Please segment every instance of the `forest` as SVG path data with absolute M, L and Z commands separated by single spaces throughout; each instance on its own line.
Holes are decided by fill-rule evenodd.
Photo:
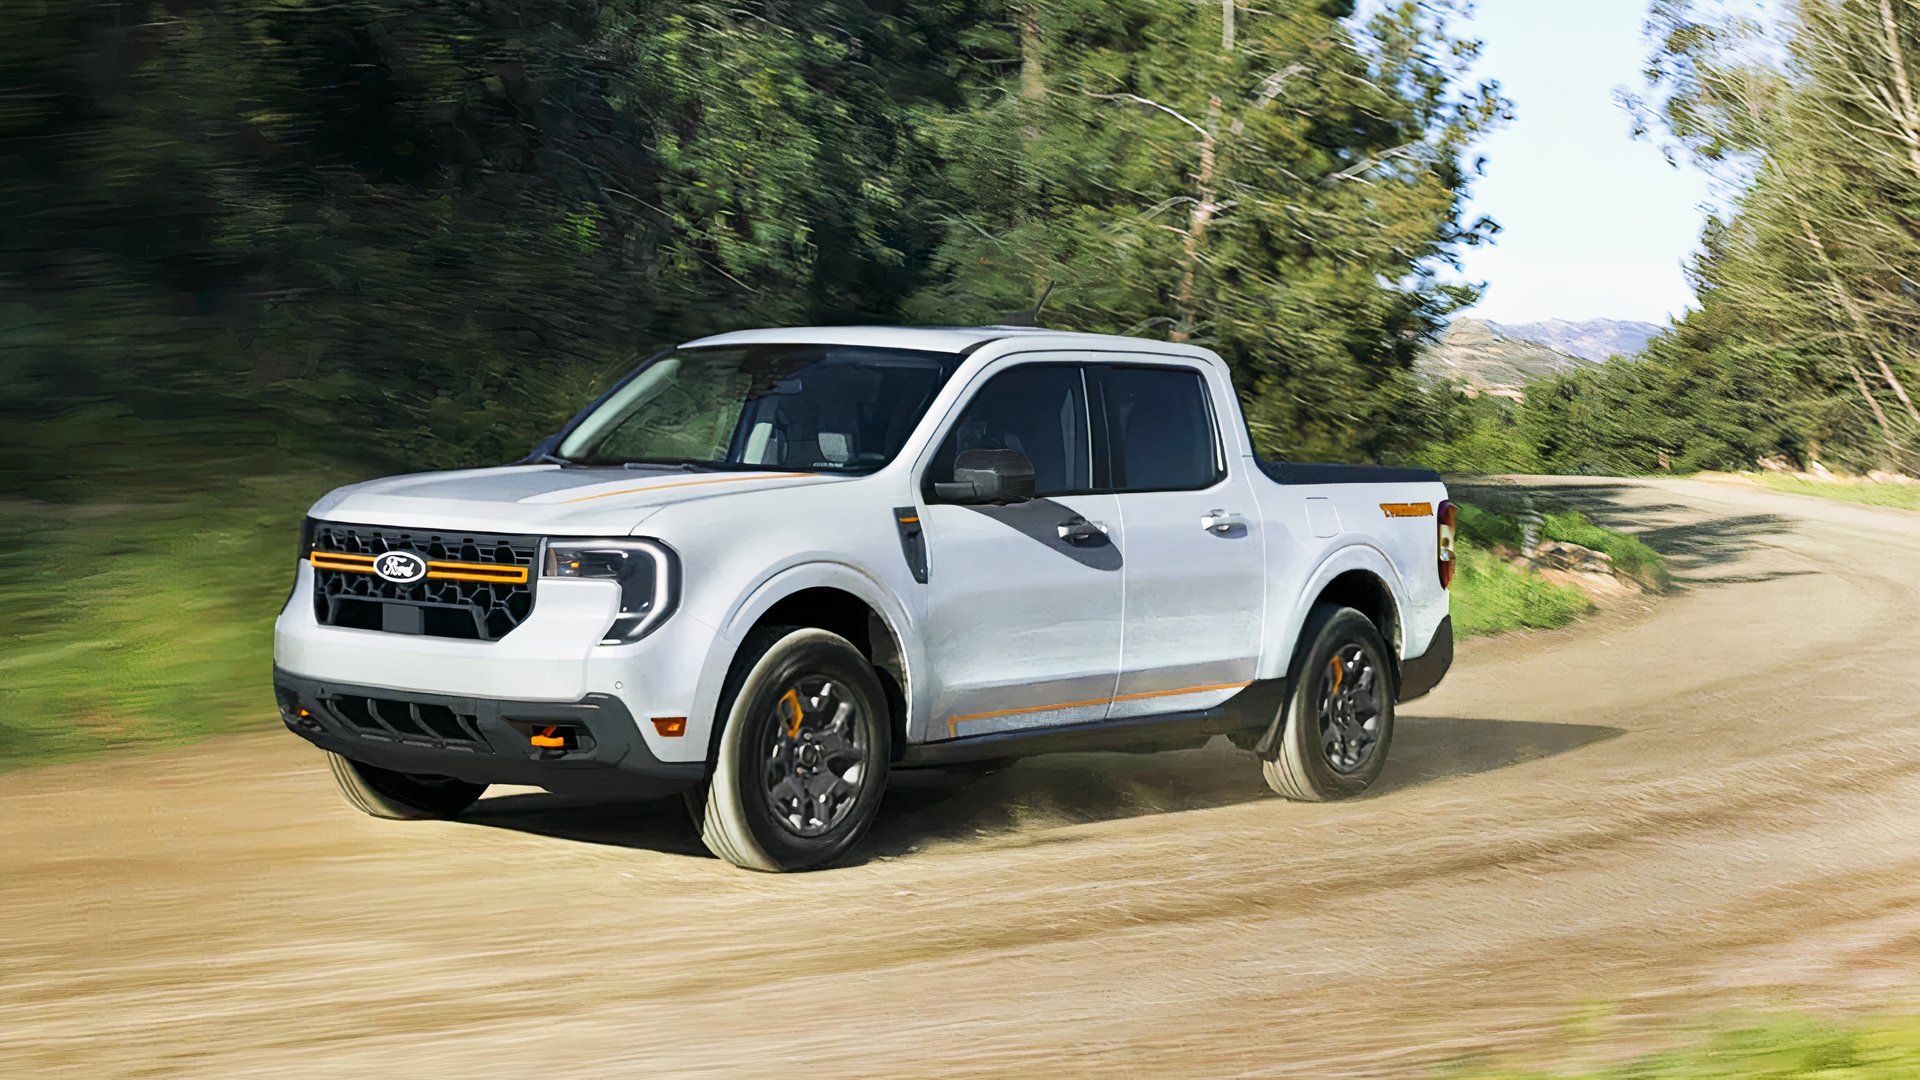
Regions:
M 1720 202 L 1690 267 L 1699 302 L 1642 356 L 1534 385 L 1520 407 L 1474 402 L 1434 454 L 1447 468 L 1613 474 L 1753 469 L 1763 459 L 1780 467 L 1920 473 L 1920 176 L 1920 5 L 1907 0 L 1793 0 L 1768 21 L 1698 0 L 1654 0 L 1647 23 L 1650 48 L 1645 84 L 1626 101 L 1648 138 L 1714 177 Z
M 1540 383 L 1521 404 L 1462 398 L 1414 373 L 1417 354 L 1478 292 L 1452 271 L 1465 248 L 1497 241 L 1498 223 L 1466 212 L 1480 138 L 1514 113 L 1478 68 L 1466 2 L 1092 0 L 695 4 L 636 0 L 348 0 L 232 3 L 209 0 L 42 0 L 0 14 L 0 437 L 9 492 L 63 502 L 119 478 L 135 486 L 240 456 L 437 468 L 511 460 L 638 357 L 675 340 L 749 324 L 997 321 L 1039 312 L 1045 325 L 1201 342 L 1229 358 L 1264 453 L 1297 458 L 1423 461 L 1449 470 L 1626 473 L 1750 468 L 1761 458 L 1863 471 L 1919 468 L 1920 90 L 1914 86 L 1920 7 L 1903 0 L 1796 0 L 1767 23 L 1700 0 L 1656 0 L 1648 14 L 1648 71 L 1621 114 L 1676 159 L 1710 171 L 1723 198 L 1690 269 L 1701 299 L 1646 355 Z
M 151 440 L 279 449 L 424 468 L 509 461 L 640 356 L 679 339 L 749 324 L 995 321 L 1040 305 L 1047 325 L 1203 342 L 1229 356 L 1270 453 L 1367 458 L 1408 452 L 1425 438 L 1410 370 L 1415 351 L 1472 292 L 1442 284 L 1439 270 L 1495 227 L 1462 218 L 1474 139 L 1505 114 L 1497 88 L 1463 81 L 1474 53 L 1453 3 L 1394 3 L 1361 16 L 1341 0 L 1258 7 L 1231 0 L 661 3 L 656 0 L 357 0 L 234 3 L 227 0 L 54 0 L 8 7 L 0 40 L 0 173 L 7 226 L 0 248 L 0 383 L 10 487 L 58 499 L 70 479 Z

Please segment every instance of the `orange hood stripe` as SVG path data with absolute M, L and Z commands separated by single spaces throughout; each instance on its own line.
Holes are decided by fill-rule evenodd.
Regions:
M 656 490 L 672 490 L 702 485 L 762 479 L 816 477 L 816 473 L 782 472 L 741 474 L 678 482 L 649 484 L 603 492 L 571 499 L 563 500 L 563 504 L 571 504 Z

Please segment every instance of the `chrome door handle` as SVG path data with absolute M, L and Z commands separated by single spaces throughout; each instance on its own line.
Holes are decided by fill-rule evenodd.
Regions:
M 1227 512 L 1216 508 L 1201 518 L 1201 527 L 1209 532 L 1224 535 L 1236 528 L 1247 528 L 1248 520 L 1241 514 Z
M 1060 539 L 1072 543 L 1082 543 L 1106 536 L 1108 532 L 1108 526 L 1103 523 L 1090 521 L 1079 516 L 1057 525 L 1057 534 Z

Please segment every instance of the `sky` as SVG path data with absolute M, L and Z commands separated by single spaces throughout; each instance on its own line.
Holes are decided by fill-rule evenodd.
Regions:
M 1616 87 L 1637 88 L 1646 48 L 1641 36 L 1645 0 L 1479 0 L 1470 31 L 1485 43 L 1477 74 L 1499 81 L 1514 104 L 1516 120 L 1481 143 L 1487 173 L 1474 183 L 1471 216 L 1491 215 L 1505 229 L 1492 246 L 1467 252 L 1464 277 L 1487 285 L 1482 302 L 1465 314 L 1505 322 L 1605 317 L 1662 323 L 1694 302 L 1683 269 L 1699 235 L 1709 190 L 1703 175 L 1669 165 L 1656 145 L 1632 139 L 1630 118 L 1613 98 Z

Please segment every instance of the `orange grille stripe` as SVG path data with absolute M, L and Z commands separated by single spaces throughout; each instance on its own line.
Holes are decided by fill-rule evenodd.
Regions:
M 491 583 L 524 584 L 530 578 L 526 567 L 502 568 L 501 572 L 490 573 L 457 572 L 431 568 L 438 564 L 430 564 L 427 579 L 487 582 Z
M 1123 702 L 1220 691 L 1245 689 L 1251 682 L 1208 685 L 1160 691 L 1140 692 L 1090 700 L 1006 709 L 952 717 L 948 721 L 950 738 L 959 724 L 977 720 L 1073 708 L 1107 705 Z
M 316 568 L 342 570 L 371 573 L 374 557 L 342 553 L 316 552 L 310 553 L 309 560 Z
M 452 580 L 512 584 L 525 584 L 530 578 L 528 567 L 429 560 L 427 578 L 438 580 Z M 313 551 L 308 560 L 317 569 L 362 573 L 373 573 L 374 555 Z

